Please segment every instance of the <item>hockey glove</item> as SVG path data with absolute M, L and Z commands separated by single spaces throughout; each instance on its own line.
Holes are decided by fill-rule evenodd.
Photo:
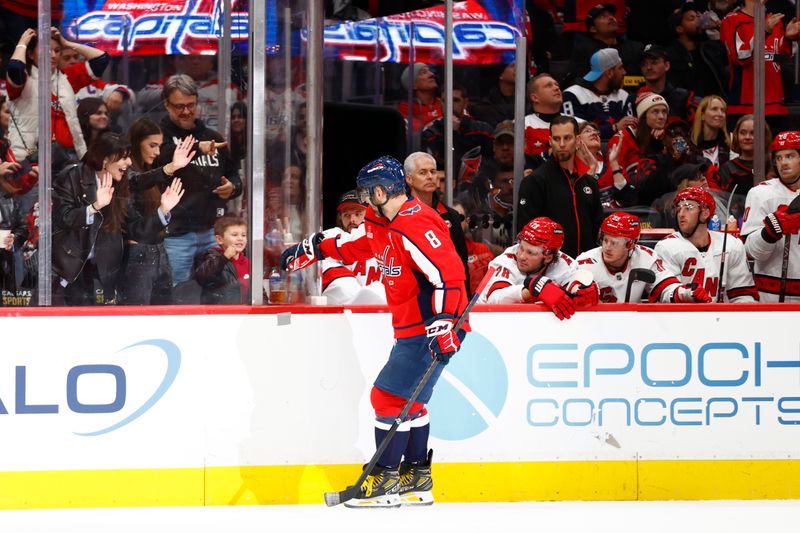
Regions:
M 280 263 L 281 269 L 288 271 L 293 271 L 302 269 L 324 258 L 319 246 L 320 242 L 324 239 L 323 233 L 315 233 L 296 245 L 288 248 L 283 251 L 280 258 Z
M 677 302 L 682 303 L 707 303 L 712 302 L 712 299 L 704 288 L 700 286 L 695 287 L 692 285 L 683 285 L 678 288 L 676 292 L 677 298 Z
M 782 237 L 787 234 L 794 234 L 800 232 L 800 213 L 791 212 L 788 206 L 784 204 L 778 207 L 776 211 L 766 216 L 764 220 L 764 227 L 762 230 L 762 236 L 764 240 L 770 243 L 775 243 Z
M 426 335 L 430 338 L 429 347 L 432 356 L 439 361 L 442 365 L 446 365 L 450 359 L 460 348 L 460 341 L 454 329 L 455 319 L 452 315 L 446 314 L 438 314 L 426 323 Z
M 559 285 L 543 275 L 538 276 L 528 276 L 525 281 L 525 287 L 529 290 L 535 301 L 540 301 L 546 305 L 560 320 L 569 319 L 575 312 L 575 307 L 573 301 L 568 295 Z
M 582 285 L 571 294 L 572 300 L 576 309 L 590 307 L 599 303 L 599 287 L 596 282 L 592 282 L 589 286 Z

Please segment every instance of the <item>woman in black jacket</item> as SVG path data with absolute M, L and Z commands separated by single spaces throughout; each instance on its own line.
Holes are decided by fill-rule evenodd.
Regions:
M 88 149 L 81 163 L 70 165 L 55 178 L 53 185 L 53 302 L 57 305 L 93 305 L 96 301 L 94 280 L 98 279 L 102 290 L 104 303 L 116 303 L 118 279 L 122 264 L 125 237 L 130 233 L 151 235 L 162 230 L 168 221 L 170 212 L 183 195 L 181 182 L 175 179 L 162 195 L 158 212 L 146 217 L 129 207 L 130 198 L 127 171 L 131 164 L 129 143 L 117 134 L 107 132 L 100 135 Z
M 163 133 L 157 123 L 145 117 L 134 121 L 129 130 L 132 166 L 128 171 L 131 191 L 131 209 L 147 217 L 156 213 L 161 204 L 162 189 L 171 179 L 173 173 L 189 164 L 196 153 L 192 149 L 194 138 L 190 135 L 177 145 L 171 162 L 159 167 L 153 167 L 153 163 L 160 153 L 160 147 L 163 142 Z M 128 235 L 125 265 L 121 286 L 121 303 L 128 305 L 162 305 L 172 303 L 172 274 L 164 243 L 165 233 L 161 227 L 158 232 L 149 234 L 133 228 Z

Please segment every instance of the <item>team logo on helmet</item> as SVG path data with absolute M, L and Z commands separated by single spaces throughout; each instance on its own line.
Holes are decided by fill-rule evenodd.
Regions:
M 672 204 L 676 207 L 683 201 L 688 200 L 694 201 L 710 210 L 709 216 L 713 216 L 716 208 L 716 203 L 709 192 L 700 187 L 689 187 L 678 192 Z
M 368 174 L 376 171 L 384 169 L 385 167 L 382 163 L 378 163 L 365 170 Z
M 617 212 L 608 216 L 601 224 L 601 233 L 611 236 L 621 236 L 633 240 L 638 239 L 641 230 L 639 218 L 637 216 L 623 212 Z
M 537 217 L 524 226 L 517 238 L 535 246 L 540 246 L 548 250 L 556 250 L 560 249 L 564 242 L 564 231 L 562 226 L 556 222 L 546 217 Z
M 786 131 L 780 133 L 775 137 L 770 145 L 770 151 L 773 152 L 786 149 L 793 149 L 800 150 L 800 131 Z

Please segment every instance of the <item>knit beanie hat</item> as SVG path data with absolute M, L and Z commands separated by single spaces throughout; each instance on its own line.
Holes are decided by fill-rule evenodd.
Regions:
M 648 110 L 657 105 L 663 105 L 667 108 L 667 112 L 669 112 L 669 107 L 665 99 L 661 95 L 650 92 L 646 92 L 639 95 L 636 100 L 636 108 L 637 116 L 640 120 L 644 117 Z

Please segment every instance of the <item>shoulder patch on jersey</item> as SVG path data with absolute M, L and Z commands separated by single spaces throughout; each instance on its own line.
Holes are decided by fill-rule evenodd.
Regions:
M 668 235 L 662 238 L 664 239 L 661 240 L 674 239 L 678 238 L 677 234 L 673 233 L 673 234 Z
M 592 264 L 596 264 L 597 262 L 596 260 L 590 257 L 585 257 L 587 258 L 578 259 L 578 264 L 581 265 Z
M 397 214 L 400 216 L 410 216 L 421 211 L 421 206 L 418 204 L 411 207 L 401 211 Z
M 649 255 L 653 256 L 655 255 L 653 250 L 647 247 L 641 245 L 637 245 L 637 248 L 644 252 L 648 253 Z
M 588 195 L 592 195 L 592 191 L 591 187 L 587 186 L 584 186 L 583 188 L 583 192 Z

